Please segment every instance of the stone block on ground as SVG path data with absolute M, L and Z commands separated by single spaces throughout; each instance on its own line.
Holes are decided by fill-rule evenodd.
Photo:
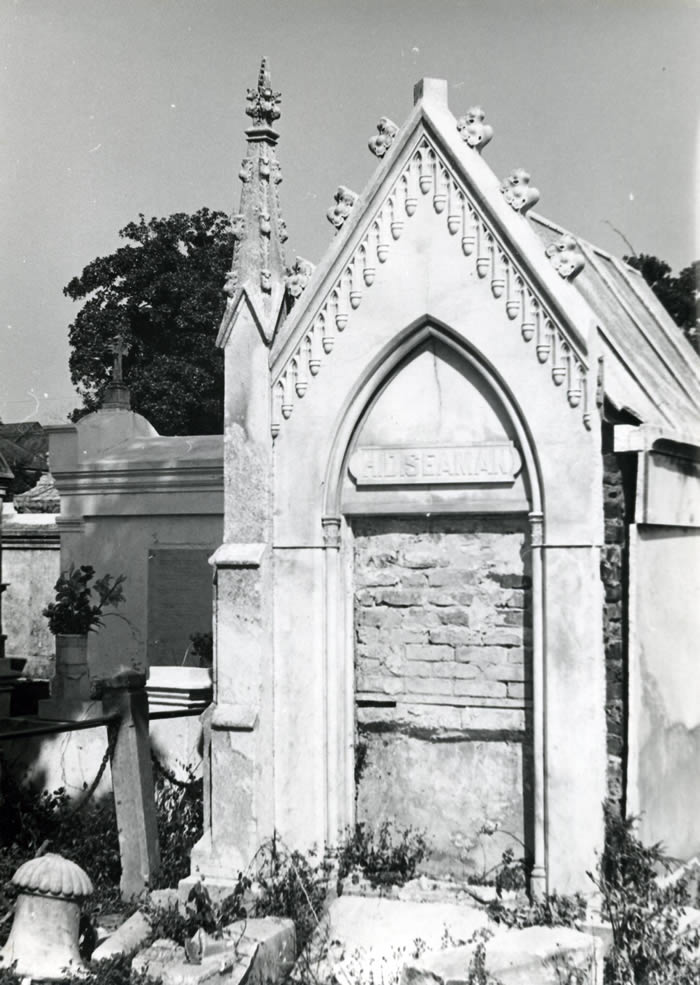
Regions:
M 499 931 L 485 943 L 485 970 L 503 985 L 559 985 L 563 981 L 568 981 L 571 971 L 585 972 L 584 985 L 603 985 L 603 944 L 597 938 L 570 928 L 531 927 L 520 930 Z M 478 943 L 471 944 L 424 954 L 421 958 L 406 963 L 401 978 L 402 985 L 467 985 Z
M 127 955 L 134 954 L 145 943 L 151 932 L 151 924 L 146 915 L 141 911 L 137 910 L 95 949 L 91 957 L 92 961 L 99 961 L 119 955 Z
M 185 949 L 168 940 L 159 940 L 136 956 L 132 964 L 132 971 L 142 973 L 167 985 L 237 985 L 244 982 L 248 985 L 276 985 L 287 978 L 295 960 L 295 931 L 292 921 L 270 917 L 236 922 L 226 928 L 222 938 L 214 938 L 205 934 L 200 937 L 201 960 L 197 964 L 187 960 Z
M 319 981 L 332 980 L 333 974 L 338 981 L 370 981 L 372 976 L 377 981 L 392 981 L 418 946 L 437 949 L 447 940 L 466 943 L 477 931 L 490 926 L 486 911 L 468 903 L 449 901 L 422 902 L 376 897 L 342 896 L 331 902 L 326 919 L 310 946 L 310 954 L 303 956 L 302 961 L 310 962 Z

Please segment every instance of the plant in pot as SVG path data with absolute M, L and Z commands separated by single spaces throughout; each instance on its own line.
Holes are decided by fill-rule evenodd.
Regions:
M 106 575 L 92 583 L 96 572 L 92 566 L 84 565 L 77 568 L 72 565 L 69 569 L 61 573 L 55 585 L 55 601 L 49 603 L 43 611 L 49 622 L 49 628 L 56 638 L 56 675 L 51 697 L 55 700 L 88 700 L 90 696 L 87 657 L 87 634 L 104 626 L 103 616 L 116 614 L 103 611 L 109 607 L 115 607 L 124 602 L 123 587 L 125 575 L 116 576 Z

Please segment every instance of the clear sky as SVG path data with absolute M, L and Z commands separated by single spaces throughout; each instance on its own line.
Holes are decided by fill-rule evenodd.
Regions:
M 484 156 L 501 178 L 518 165 L 527 168 L 542 195 L 536 210 L 617 255 L 628 251 L 615 226 L 639 252 L 651 252 L 667 260 L 676 271 L 698 258 L 698 152 L 700 89 L 700 3 L 693 0 L 357 0 L 0 0 L 0 135 L 0 219 L 3 231 L 0 264 L 0 417 L 6 421 L 31 419 L 57 423 L 78 402 L 69 383 L 67 329 L 78 308 L 62 295 L 62 287 L 91 260 L 118 247 L 118 230 L 142 212 L 148 217 L 207 207 L 236 212 L 241 187 L 235 175 L 244 152 L 245 89 L 255 84 L 261 55 L 269 56 L 273 86 L 283 92 L 279 155 L 283 170 L 282 203 L 289 230 L 288 262 L 297 254 L 318 262 L 334 231 L 324 218 L 338 183 L 360 192 L 377 165 L 366 147 L 381 115 L 403 124 L 411 109 L 413 84 L 424 75 L 448 79 L 451 109 L 458 115 L 480 103 L 496 133 Z

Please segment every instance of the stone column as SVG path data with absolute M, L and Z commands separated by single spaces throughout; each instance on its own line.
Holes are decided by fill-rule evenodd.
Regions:
M 530 880 L 530 888 L 533 896 L 540 898 L 547 893 L 545 814 L 545 705 L 544 698 L 545 658 L 543 634 L 543 583 L 542 560 L 543 538 L 543 514 L 532 511 L 529 515 L 530 531 L 532 592 L 532 645 L 533 729 L 534 844 L 533 848 L 534 862 Z

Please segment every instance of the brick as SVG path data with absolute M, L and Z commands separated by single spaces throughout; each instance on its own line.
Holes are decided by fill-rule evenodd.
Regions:
M 444 588 L 461 588 L 467 586 L 476 584 L 478 579 L 478 572 L 471 570 L 467 571 L 453 568 L 448 568 L 436 571 L 430 571 L 428 574 L 428 582 L 430 586 Z
M 454 675 L 451 669 L 452 661 L 425 661 L 412 659 L 407 668 L 407 675 L 411 677 L 423 677 L 452 678 Z
M 525 602 L 525 592 L 522 590 L 514 590 L 509 592 L 506 598 L 505 603 L 506 606 L 512 608 L 524 608 Z
M 469 613 L 466 609 L 459 607 L 441 609 L 439 613 L 441 622 L 446 625 L 466 626 L 470 626 L 470 618 Z
M 527 576 L 509 573 L 505 574 L 493 571 L 489 571 L 486 576 L 504 588 L 530 588 L 530 578 Z
M 470 605 L 473 601 L 474 597 L 474 593 L 460 590 L 453 590 L 448 592 L 437 590 L 431 590 L 427 596 L 427 601 L 432 605 L 442 607 L 458 605 Z
M 496 627 L 486 629 L 483 635 L 483 640 L 487 645 L 510 646 L 517 646 L 522 644 L 523 636 L 517 632 L 503 628 Z
M 467 680 L 457 679 L 453 681 L 454 694 L 461 696 L 484 697 L 507 697 L 507 692 L 506 685 L 502 682 L 479 680 Z
M 366 607 L 374 606 L 375 602 L 375 593 L 373 589 L 363 588 L 355 592 L 355 602 L 357 606 Z
M 375 600 L 377 605 L 384 605 L 394 607 L 407 607 L 418 605 L 422 602 L 422 593 L 416 589 L 404 589 L 399 587 L 397 588 L 381 588 L 374 591 Z
M 418 569 L 432 569 L 440 565 L 448 565 L 447 559 L 440 559 L 436 558 L 436 551 L 428 550 L 423 546 L 417 546 L 415 547 L 406 547 L 400 553 L 400 564 L 404 567 Z
M 510 626 L 522 626 L 524 622 L 524 612 L 521 610 L 513 610 L 511 611 L 507 611 L 503 613 L 503 625 Z
M 456 646 L 476 643 L 480 642 L 480 635 L 478 631 L 465 626 L 444 626 L 436 628 L 429 629 L 429 639 L 431 644 L 446 644 L 452 646 Z
M 416 678 L 410 677 L 405 680 L 406 693 L 444 695 L 452 695 L 453 681 L 449 679 L 433 678 Z
M 507 697 L 515 699 L 524 699 L 526 695 L 525 685 L 521 683 L 509 683 L 507 685 Z
M 454 655 L 454 650 L 452 646 L 441 644 L 435 644 L 431 642 L 428 644 L 408 644 L 405 649 L 408 660 L 426 661 L 430 662 L 453 659 Z
M 512 651 L 506 648 L 491 646 L 480 646 L 459 646 L 456 651 L 456 657 L 458 661 L 486 663 L 486 662 L 497 663 L 507 660 Z
M 401 617 L 398 611 L 387 609 L 361 609 L 356 609 L 355 619 L 359 626 L 373 627 L 384 629 L 395 627 L 400 623 Z
M 378 627 L 371 627 L 357 624 L 355 634 L 357 643 L 372 645 L 380 642 L 383 637 Z
M 395 695 L 403 692 L 404 688 L 404 683 L 402 679 L 383 675 L 358 675 L 357 687 L 358 691 L 377 692 L 389 695 Z
M 372 587 L 393 586 L 399 584 L 399 574 L 394 570 L 387 570 L 367 571 L 365 568 L 358 571 L 356 580 L 359 587 Z
M 524 666 L 510 663 L 501 663 L 499 664 L 487 664 L 483 665 L 483 674 L 486 680 L 509 681 L 524 681 L 525 677 Z

